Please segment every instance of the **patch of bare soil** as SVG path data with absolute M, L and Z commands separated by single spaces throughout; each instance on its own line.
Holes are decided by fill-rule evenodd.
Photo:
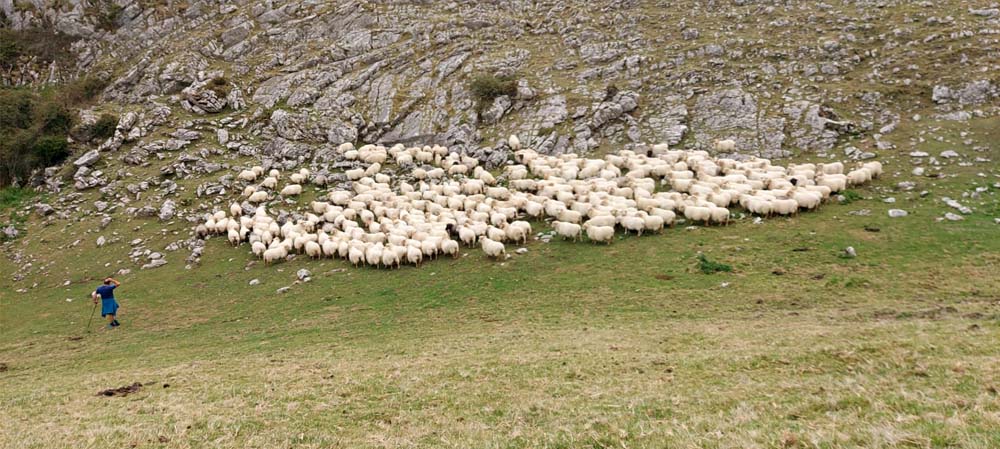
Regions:
M 138 392 L 142 387 L 141 383 L 136 382 L 131 385 L 112 389 L 108 389 L 100 391 L 97 395 L 100 396 L 105 396 L 109 397 L 120 396 L 124 397 L 130 394 Z

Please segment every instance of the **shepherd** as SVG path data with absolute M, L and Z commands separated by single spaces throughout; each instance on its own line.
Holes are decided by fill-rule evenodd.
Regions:
M 119 286 L 121 282 L 109 277 L 104 280 L 103 285 L 99 286 L 91 295 L 95 305 L 99 297 L 101 299 L 102 309 L 102 317 L 107 317 L 108 321 L 108 329 L 112 329 L 120 325 L 116 317 L 117 312 L 119 305 L 115 299 L 114 294 L 115 288 Z

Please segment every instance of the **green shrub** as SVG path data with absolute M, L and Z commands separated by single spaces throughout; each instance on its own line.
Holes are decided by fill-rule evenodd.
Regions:
M 605 94 L 603 101 L 608 102 L 613 101 L 615 97 L 619 92 L 619 88 L 615 84 L 611 84 L 606 87 Z
M 497 98 L 504 95 L 514 96 L 517 90 L 515 80 L 511 77 L 504 76 L 500 77 L 493 75 L 482 74 L 473 78 L 470 84 L 470 90 L 476 99 L 481 110 Z
M 845 204 L 849 204 L 859 200 L 863 199 L 863 196 L 857 192 L 852 190 L 845 190 L 839 193 L 845 199 L 840 203 Z
M 57 135 L 44 135 L 37 138 L 30 144 L 28 152 L 34 159 L 34 167 L 44 167 L 53 165 L 64 161 L 70 154 L 68 143 L 65 136 Z
M 0 187 L 10 185 L 17 180 L 24 181 L 30 176 L 32 170 L 61 163 L 70 155 L 71 151 L 67 141 L 67 137 L 75 122 L 75 112 L 65 101 L 65 97 L 59 90 L 42 95 L 25 89 L 0 89 Z
M 66 139 L 73 128 L 79 105 L 91 100 L 101 93 L 108 83 L 100 78 L 86 77 L 64 85 L 48 86 L 38 91 L 21 88 L 0 88 L 0 187 L 27 180 L 33 170 L 63 162 L 72 152 Z M 25 58 L 31 58 L 38 63 L 45 64 L 51 62 L 67 65 L 72 63 L 71 45 L 76 39 L 51 29 L 38 28 L 19 30 L 0 28 L 0 68 L 9 69 Z M 101 123 L 90 131 L 97 134 L 107 133 L 107 123 Z
M 83 142 L 101 141 L 112 137 L 116 131 L 119 120 L 118 116 L 111 114 L 102 114 L 96 122 L 92 124 L 83 125 L 79 126 L 73 134 L 74 138 Z
M 106 139 L 113 136 L 117 128 L 120 119 L 118 116 L 110 114 L 102 114 L 93 126 L 94 136 L 99 139 Z
M 13 67 L 20 56 L 29 56 L 37 58 L 40 63 L 58 62 L 69 63 L 73 57 L 69 49 L 76 38 L 53 30 L 37 28 L 17 30 L 6 28 L 0 28 L 0 64 L 6 68 Z
M 45 134 L 61 134 L 65 135 L 72 129 L 75 117 L 64 104 L 52 99 L 48 99 L 42 101 L 36 108 L 36 117 L 34 119 L 40 133 Z
M 60 89 L 60 93 L 67 103 L 76 105 L 87 102 L 94 99 L 103 92 L 108 83 L 106 80 L 95 77 L 85 77 L 76 80 L 64 86 Z
M 91 13 L 95 16 L 98 28 L 107 31 L 114 31 L 118 26 L 119 19 L 124 8 L 110 0 L 101 0 L 96 2 L 91 7 Z
M 0 92 L 0 128 L 27 129 L 33 122 L 33 110 L 34 106 L 31 92 L 23 89 L 2 89 Z
M 216 77 L 211 80 L 207 85 L 208 89 L 213 90 L 219 98 L 223 98 L 229 95 L 230 91 L 230 87 L 229 82 L 225 77 Z
M 699 270 L 705 274 L 713 274 L 719 272 L 732 272 L 733 270 L 731 265 L 716 262 L 708 260 L 704 254 L 698 254 Z
M 13 67 L 22 53 L 21 47 L 17 41 L 11 38 L 9 33 L 3 32 L 5 33 L 0 33 L 0 66 L 7 68 Z

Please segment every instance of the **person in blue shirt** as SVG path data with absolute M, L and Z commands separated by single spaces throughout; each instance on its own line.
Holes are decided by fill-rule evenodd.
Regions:
M 121 283 L 110 277 L 104 280 L 103 285 L 100 286 L 91 294 L 95 305 L 99 297 L 102 305 L 102 317 L 107 317 L 108 321 L 108 328 L 111 329 L 120 325 L 116 317 L 119 306 L 114 296 L 114 291 Z

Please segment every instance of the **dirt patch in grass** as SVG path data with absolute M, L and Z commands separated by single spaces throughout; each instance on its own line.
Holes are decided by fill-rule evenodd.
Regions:
M 130 385 L 117 388 L 102 390 L 96 395 L 101 396 L 111 397 L 118 396 L 123 397 L 133 393 L 137 392 L 141 389 L 143 385 L 137 382 Z

